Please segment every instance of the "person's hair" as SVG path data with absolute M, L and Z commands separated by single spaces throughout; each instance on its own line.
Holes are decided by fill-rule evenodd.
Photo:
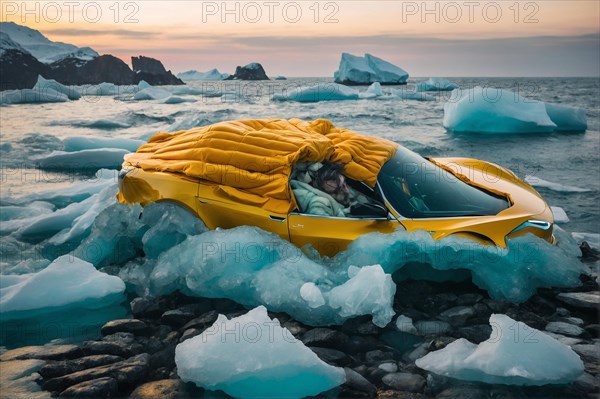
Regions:
M 315 182 L 318 186 L 322 186 L 325 181 L 331 180 L 335 180 L 337 181 L 339 177 L 342 173 L 343 165 L 339 164 L 329 163 L 325 163 L 317 172 L 315 178 Z

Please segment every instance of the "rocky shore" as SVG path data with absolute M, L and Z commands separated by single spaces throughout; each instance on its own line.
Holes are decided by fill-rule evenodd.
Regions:
M 324 397 L 356 398 L 360 397 L 461 399 L 480 398 L 595 398 L 600 391 L 600 363 L 598 305 L 600 294 L 598 283 L 588 277 L 582 277 L 582 286 L 575 290 L 541 290 L 527 302 L 519 305 L 491 300 L 486 293 L 470 283 L 435 283 L 419 281 L 405 281 L 398 285 L 394 307 L 396 314 L 412 318 L 415 326 L 409 329 L 399 328 L 395 320 L 383 329 L 372 324 L 369 317 L 353 318 L 341 326 L 315 328 L 299 323 L 283 313 L 270 313 L 286 328 L 327 363 L 344 368 L 347 382 L 340 387 L 320 395 Z M 174 359 L 175 348 L 180 342 L 200 334 L 213 324 L 219 314 L 232 318 L 245 313 L 247 309 L 231 300 L 195 298 L 176 293 L 165 297 L 136 297 L 130 303 L 132 318 L 108 322 L 101 329 L 98 339 L 75 344 L 28 347 L 5 351 L 0 357 L 3 392 L 13 398 L 42 398 L 57 397 L 92 398 L 181 398 L 204 397 L 204 390 L 179 379 Z M 585 374 L 572 384 L 535 387 L 516 387 L 458 381 L 428 373 L 415 365 L 415 360 L 460 338 L 479 343 L 489 338 L 491 330 L 488 320 L 491 313 L 502 313 L 550 335 L 572 348 L 585 363 Z M 597 254 L 591 253 L 591 262 L 597 262 Z

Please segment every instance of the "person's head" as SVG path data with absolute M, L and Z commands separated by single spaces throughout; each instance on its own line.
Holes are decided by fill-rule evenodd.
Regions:
M 344 176 L 341 172 L 342 167 L 341 165 L 326 163 L 317 172 L 315 180 L 316 187 L 330 195 L 338 202 L 345 206 L 349 205 L 349 189 Z

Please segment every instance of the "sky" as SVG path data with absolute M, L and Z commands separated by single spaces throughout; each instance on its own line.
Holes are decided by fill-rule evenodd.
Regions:
M 600 1 L 512 1 L 275 1 L 72 1 L 15 1 L 3 0 L 0 7 L 2 21 L 12 21 L 40 31 L 50 39 L 90 47 L 102 54 L 114 54 L 129 63 L 131 55 L 144 55 L 160 59 L 167 68 L 177 72 L 193 69 L 201 71 L 217 68 L 222 72 L 232 73 L 237 65 L 260 61 L 269 76 L 333 76 L 343 51 L 359 55 L 370 53 L 385 59 L 405 69 L 413 76 L 600 76 Z

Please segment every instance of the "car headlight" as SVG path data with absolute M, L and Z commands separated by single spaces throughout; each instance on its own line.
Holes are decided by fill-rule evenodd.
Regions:
M 546 221 L 532 220 L 528 220 L 517 227 L 508 234 L 512 234 L 526 228 L 537 228 L 543 230 L 548 230 L 552 227 L 552 223 Z

